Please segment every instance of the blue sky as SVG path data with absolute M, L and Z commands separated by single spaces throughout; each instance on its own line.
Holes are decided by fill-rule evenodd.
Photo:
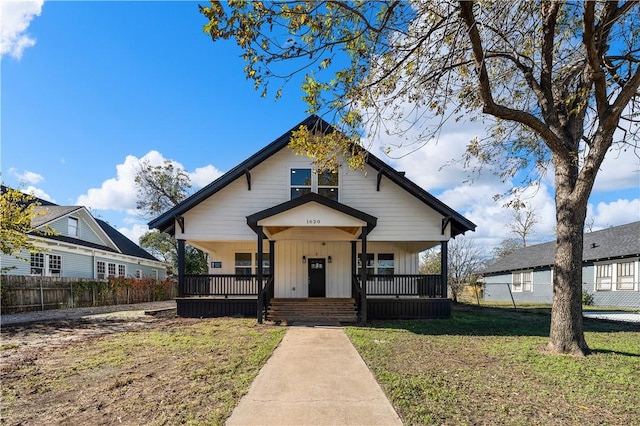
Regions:
M 201 31 L 206 19 L 198 12 L 197 2 L 57 2 L 25 1 L 11 5 L 2 2 L 1 117 L 1 165 L 4 184 L 24 187 L 41 197 L 63 205 L 83 204 L 137 242 L 148 221 L 135 213 L 134 169 L 143 157 L 156 164 L 167 158 L 181 164 L 190 174 L 196 190 L 269 143 L 307 116 L 306 106 L 301 100 L 301 91 L 295 83 L 286 86 L 281 100 L 261 98 L 244 76 L 240 50 L 231 42 L 213 42 Z M 455 123 L 445 128 L 438 143 L 399 160 L 386 159 L 419 184 L 479 225 L 474 236 L 487 249 L 507 237 L 508 214 L 491 196 L 509 189 L 517 182 L 501 182 L 488 173 L 473 183 L 464 183 L 467 173 L 459 166 L 439 167 L 462 154 L 467 142 L 484 131 L 476 124 Z M 589 218 L 596 229 L 640 220 L 640 176 L 638 159 L 630 152 L 606 159 L 590 202 Z M 534 238 L 541 241 L 551 239 L 554 225 L 553 188 L 546 178 L 537 190 L 529 190 L 531 202 L 541 218 Z M 376 156 L 384 155 L 372 147 Z

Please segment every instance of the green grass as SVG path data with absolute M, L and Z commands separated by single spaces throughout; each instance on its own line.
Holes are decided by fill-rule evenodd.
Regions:
M 212 319 L 208 320 L 175 320 L 168 326 L 131 332 L 123 332 L 49 351 L 46 355 L 25 364 L 12 371 L 3 371 L 2 418 L 11 424 L 92 424 L 96 423 L 162 425 L 167 424 L 222 425 L 241 398 L 247 391 L 251 382 L 282 338 L 287 329 L 255 325 L 255 319 Z
M 543 351 L 548 339 L 549 317 L 547 308 L 531 308 L 526 311 L 465 307 L 455 310 L 450 320 L 381 322 L 365 327 L 348 328 L 346 332 L 375 375 L 405 424 L 508 424 L 512 425 L 547 424 L 640 424 L 640 331 L 638 327 L 591 320 L 585 320 L 586 340 L 595 354 L 582 358 L 547 354 Z

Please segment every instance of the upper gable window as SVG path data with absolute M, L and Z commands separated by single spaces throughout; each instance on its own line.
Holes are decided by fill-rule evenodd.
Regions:
M 338 191 L 339 177 L 338 172 L 328 171 L 328 170 L 318 174 L 318 194 L 335 201 L 338 201 Z
M 312 174 L 311 169 L 293 168 L 290 172 L 290 177 L 291 199 L 294 199 L 306 194 L 310 193 L 312 188 Z
M 315 192 L 325 197 L 335 201 L 339 200 L 338 194 L 339 186 L 339 176 L 338 172 L 326 171 L 317 174 L 313 173 L 312 169 L 302 168 L 292 168 L 290 171 L 290 186 L 291 200 L 311 192 Z
M 68 220 L 68 236 L 74 237 L 78 237 L 79 235 L 79 222 L 77 218 L 69 217 Z

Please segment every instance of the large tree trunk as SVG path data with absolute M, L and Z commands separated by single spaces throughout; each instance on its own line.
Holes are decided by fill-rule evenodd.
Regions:
M 582 267 L 583 233 L 586 211 L 587 200 L 580 198 L 576 199 L 574 189 L 576 184 L 578 172 L 578 166 L 575 159 L 560 158 L 554 158 L 556 187 L 556 237 L 555 268 L 553 276 L 553 307 L 551 316 L 550 339 L 548 345 L 548 350 L 555 353 L 571 354 L 581 356 L 588 355 L 590 351 L 584 338 L 582 311 Z

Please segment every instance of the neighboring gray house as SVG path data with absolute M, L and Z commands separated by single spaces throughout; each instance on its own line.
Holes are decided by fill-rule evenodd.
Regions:
M 633 223 L 584 234 L 583 259 L 583 290 L 593 296 L 595 305 L 602 306 L 640 307 L 640 222 Z M 485 286 L 485 300 L 504 301 L 511 301 L 510 290 L 515 302 L 530 302 L 551 303 L 553 292 L 552 279 L 555 241 L 523 248 L 498 260 L 483 271 Z
M 17 256 L 0 255 L 0 264 L 3 270 L 8 268 L 7 275 L 37 275 L 62 277 L 103 279 L 113 276 L 162 279 L 166 278 L 166 265 L 160 261 L 105 222 L 92 216 L 89 210 L 82 206 L 60 206 L 44 200 L 36 199 L 41 204 L 36 208 L 46 212 L 34 218 L 32 225 L 34 231 L 48 227 L 56 231 L 56 235 L 45 236 L 30 234 L 29 238 L 44 250 L 39 253 L 31 253 L 24 251 Z

